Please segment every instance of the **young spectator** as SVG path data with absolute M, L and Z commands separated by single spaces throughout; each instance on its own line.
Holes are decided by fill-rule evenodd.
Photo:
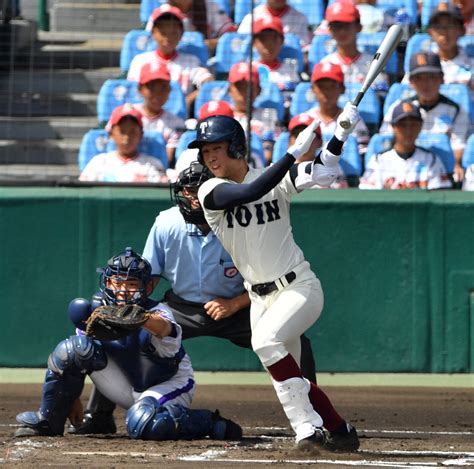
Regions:
M 437 46 L 434 52 L 437 52 L 440 58 L 445 83 L 461 83 L 465 84 L 471 88 L 471 94 L 474 90 L 474 77 L 473 73 L 474 65 L 474 59 L 468 56 L 465 51 L 457 43 L 458 39 L 465 34 L 465 30 L 463 18 L 458 8 L 444 3 L 440 3 L 437 10 L 431 15 L 427 31 Z
M 376 155 L 369 160 L 368 165 L 359 185 L 361 189 L 432 189 L 451 188 L 451 183 L 441 160 L 434 154 L 415 145 L 416 140 L 422 128 L 423 120 L 419 107 L 410 102 L 401 102 L 394 107 L 391 120 L 394 136 L 393 148 L 381 154 Z
M 474 35 L 474 2 L 471 0 L 453 0 L 453 4 L 459 8 L 463 18 L 466 34 L 470 35 Z
M 361 30 L 360 15 L 358 10 L 352 3 L 338 1 L 329 6 L 326 10 L 325 19 L 328 23 L 329 31 L 336 43 L 336 51 L 324 57 L 320 62 L 329 62 L 340 65 L 343 71 L 345 83 L 363 83 L 368 71 L 369 66 L 373 58 L 370 54 L 358 52 L 356 40 L 357 35 Z M 381 73 L 374 82 L 372 87 L 378 91 L 386 91 L 388 88 L 388 80 L 385 74 Z
M 106 128 L 117 147 L 117 150 L 99 154 L 92 158 L 81 173 L 79 180 L 84 181 L 111 182 L 167 182 L 164 168 L 160 160 L 152 156 L 140 154 L 138 148 L 143 135 L 143 125 L 141 113 L 130 104 L 125 104 L 114 109 Z
M 144 99 L 144 103 L 135 105 L 142 115 L 143 129 L 146 131 L 157 131 L 163 134 L 166 144 L 169 167 L 174 168 L 175 150 L 180 136 L 185 127 L 185 123 L 183 119 L 163 109 L 163 107 L 168 100 L 171 88 L 170 85 L 170 74 L 166 64 L 159 62 L 153 62 L 144 65 L 140 71 L 139 90 Z
M 240 62 L 233 65 L 230 70 L 228 77 L 229 87 L 229 94 L 233 101 L 232 109 L 234 113 L 234 117 L 246 131 L 248 121 L 247 114 L 248 92 L 249 80 L 252 84 L 252 101 L 261 93 L 259 74 L 256 64 L 252 68 L 252 73 L 250 73 L 250 65 L 244 62 Z M 261 138 L 264 143 L 264 154 L 268 165 L 271 160 L 274 141 L 282 131 L 281 127 L 277 121 L 271 122 L 266 122 L 265 113 L 265 109 L 259 109 L 255 108 L 252 110 L 251 131 Z
M 268 68 L 268 78 L 269 82 L 275 83 L 282 92 L 286 90 L 291 92 L 300 80 L 296 63 L 284 62 L 280 61 L 279 55 L 284 42 L 284 37 L 283 26 L 280 18 L 271 16 L 265 16 L 254 22 L 254 41 L 253 45 L 260 55 L 260 59 L 257 63 Z
M 344 75 L 341 66 L 327 62 L 322 62 L 314 66 L 311 78 L 312 85 L 311 86 L 312 90 L 315 95 L 318 105 L 308 111 L 310 115 L 320 121 L 320 127 L 323 135 L 332 135 L 336 128 L 338 116 L 341 114 L 342 110 L 338 105 L 339 97 L 345 92 L 344 81 Z M 353 132 L 358 142 L 359 152 L 363 160 L 369 139 L 369 132 L 364 122 L 359 120 Z
M 190 107 L 194 101 L 198 88 L 205 82 L 214 79 L 209 71 L 200 65 L 198 58 L 193 55 L 181 53 L 176 50 L 177 46 L 181 39 L 184 31 L 184 16 L 179 8 L 166 4 L 154 10 L 151 16 L 152 25 L 152 35 L 157 44 L 157 49 L 154 51 L 145 52 L 134 57 L 131 63 L 127 78 L 134 81 L 139 81 L 141 68 L 147 63 L 156 62 L 163 63 L 168 66 L 172 80 L 179 82 L 185 95 L 188 107 Z
M 290 146 L 294 144 L 299 134 L 308 126 L 313 122 L 314 118 L 307 113 L 301 113 L 291 119 L 288 125 L 289 137 L 289 142 Z M 300 163 L 313 160 L 320 149 L 322 145 L 321 129 L 319 126 L 316 130 L 316 136 L 307 152 L 303 154 L 296 159 L 296 163 Z M 339 163 L 338 165 L 339 173 L 334 182 L 328 187 L 334 189 L 347 188 L 348 184 L 344 173 Z M 315 188 L 323 188 L 319 184 L 312 187 Z
M 450 135 L 451 144 L 455 158 L 454 177 L 456 181 L 462 181 L 464 171 L 461 165 L 461 161 L 470 125 L 470 121 L 466 111 L 453 101 L 440 93 L 440 87 L 443 82 L 443 73 L 439 57 L 431 52 L 420 52 L 410 57 L 409 72 L 409 84 L 414 88 L 416 95 L 406 100 L 420 107 L 421 114 L 423 118 L 423 125 L 422 130 L 434 133 L 445 133 Z M 393 110 L 401 101 L 396 101 L 389 109 L 383 120 L 380 133 L 392 133 L 391 123 Z
M 311 41 L 310 27 L 307 19 L 303 14 L 288 4 L 288 0 L 268 0 L 254 9 L 254 22 L 263 17 L 268 16 L 277 17 L 282 21 L 284 33 L 292 33 L 299 37 L 301 42 L 302 46 L 308 46 Z M 242 20 L 238 29 L 239 33 L 251 33 L 251 13 L 248 13 Z

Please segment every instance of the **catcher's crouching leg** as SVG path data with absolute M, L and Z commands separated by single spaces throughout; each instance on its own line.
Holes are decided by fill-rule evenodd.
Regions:
M 148 440 L 175 440 L 182 439 L 187 440 L 203 438 L 209 436 L 214 439 L 223 440 L 236 440 L 242 438 L 242 430 L 240 426 L 230 420 L 222 418 L 218 411 L 214 412 L 207 410 L 190 409 L 180 405 L 161 406 L 157 400 L 152 397 L 147 396 L 136 403 L 128 410 L 126 420 L 127 430 L 130 438 Z
M 43 386 L 41 406 L 38 412 L 31 411 L 18 414 L 16 420 L 24 426 L 16 431 L 15 436 L 56 436 L 63 435 L 65 423 L 73 403 L 81 394 L 84 384 L 85 374 L 97 370 L 103 369 L 107 363 L 107 359 L 100 343 L 96 342 L 86 336 L 73 336 L 59 343 L 48 359 L 48 368 Z

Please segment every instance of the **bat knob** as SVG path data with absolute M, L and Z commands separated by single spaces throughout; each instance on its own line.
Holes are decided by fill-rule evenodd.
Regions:
M 341 121 L 339 125 L 343 128 L 346 129 L 348 129 L 350 126 L 350 122 L 348 121 Z

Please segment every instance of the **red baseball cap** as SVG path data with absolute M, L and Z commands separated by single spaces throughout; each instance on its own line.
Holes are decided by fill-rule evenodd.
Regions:
M 283 25 L 279 17 L 269 15 L 265 15 L 254 22 L 253 30 L 254 34 L 258 34 L 267 29 L 276 31 L 278 33 L 282 36 L 284 36 Z
M 234 117 L 233 111 L 230 105 L 227 101 L 219 100 L 213 100 L 208 102 L 201 106 L 199 110 L 198 116 L 198 120 L 202 120 L 207 118 L 207 117 L 219 115 L 224 115 L 230 117 Z
M 335 64 L 328 62 L 320 62 L 314 66 L 311 77 L 311 83 L 324 78 L 328 78 L 336 81 L 343 84 L 344 82 L 344 75 L 342 69 L 339 64 Z
M 352 2 L 348 1 L 338 1 L 327 7 L 325 15 L 325 19 L 328 23 L 335 22 L 345 22 L 349 23 L 356 22 L 360 22 L 360 14 L 358 9 Z
M 113 111 L 106 126 L 106 131 L 110 132 L 113 126 L 117 124 L 124 118 L 129 116 L 135 119 L 142 129 L 143 127 L 142 116 L 141 112 L 129 103 L 124 104 L 124 105 L 116 107 Z
M 140 70 L 139 85 L 145 85 L 151 81 L 160 79 L 170 82 L 171 78 L 169 70 L 166 64 L 161 62 L 151 62 L 144 65 Z
M 165 14 L 172 15 L 176 17 L 183 23 L 185 16 L 180 9 L 176 7 L 169 4 L 163 4 L 158 8 L 154 9 L 150 16 L 151 23 L 153 23 Z
M 240 62 L 233 65 L 229 72 L 228 79 L 229 83 L 235 83 L 243 80 L 250 81 L 251 77 L 250 72 L 250 65 L 244 62 Z M 252 81 L 258 84 L 260 83 L 258 69 L 256 65 L 252 66 Z
M 290 132 L 294 129 L 299 126 L 303 126 L 307 127 L 309 125 L 313 122 L 314 118 L 307 113 L 302 113 L 293 117 L 290 121 L 288 125 L 288 129 Z M 318 126 L 315 131 L 317 135 L 321 138 L 321 130 L 320 126 Z

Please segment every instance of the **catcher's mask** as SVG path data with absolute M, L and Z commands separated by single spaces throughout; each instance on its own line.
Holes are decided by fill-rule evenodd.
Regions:
M 100 289 L 103 294 L 106 304 L 139 304 L 147 299 L 147 286 L 151 279 L 151 266 L 148 261 L 135 252 L 130 247 L 126 247 L 124 252 L 109 259 L 105 268 L 98 268 L 96 272 L 100 273 L 99 284 Z M 113 280 L 118 281 L 136 280 L 139 284 L 137 289 L 132 292 L 125 290 L 120 290 L 109 287 Z
M 179 175 L 177 180 L 170 188 L 172 201 L 178 206 L 181 213 L 186 222 L 196 225 L 201 225 L 206 223 L 203 211 L 197 199 L 197 191 L 204 182 L 213 177 L 212 173 L 204 166 L 197 162 L 192 162 L 189 167 L 182 171 Z
M 207 143 L 229 142 L 228 154 L 231 158 L 238 159 L 242 159 L 246 157 L 246 136 L 241 124 L 235 119 L 231 117 L 222 115 L 208 117 L 198 122 L 196 139 L 188 144 L 188 148 L 195 148 L 199 149 L 198 160 L 202 165 L 204 162 L 202 152 L 202 146 Z

